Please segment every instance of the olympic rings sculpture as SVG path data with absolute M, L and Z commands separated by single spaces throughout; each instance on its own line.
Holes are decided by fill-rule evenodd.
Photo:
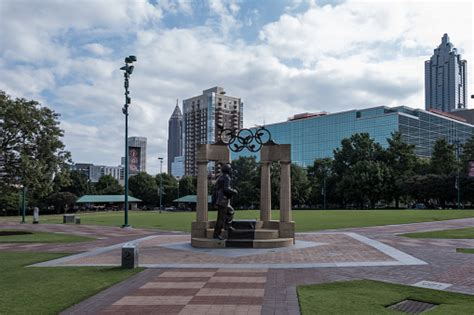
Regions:
M 255 134 L 251 129 L 244 128 L 239 130 L 235 129 L 228 129 L 228 128 L 220 130 L 219 138 L 220 142 L 228 145 L 229 149 L 234 152 L 240 152 L 246 148 L 252 152 L 258 152 L 264 144 L 273 143 L 271 138 L 271 134 L 269 130 L 262 126 L 255 130 Z

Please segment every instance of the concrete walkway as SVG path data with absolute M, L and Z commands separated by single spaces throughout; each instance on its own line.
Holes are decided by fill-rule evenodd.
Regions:
M 165 232 L 159 235 L 156 231 L 134 229 L 127 231 L 117 228 L 91 227 L 84 226 L 76 227 L 78 233 L 87 232 L 100 234 L 106 247 L 130 239 L 143 239 L 143 253 L 148 253 L 149 262 L 158 261 L 155 266 L 80 303 L 65 311 L 64 314 L 191 314 L 282 314 L 299 314 L 296 285 L 360 279 L 368 279 L 435 288 L 474 295 L 474 255 L 457 253 L 456 247 L 474 248 L 474 240 L 453 240 L 411 239 L 396 235 L 403 233 L 469 227 L 474 227 L 474 218 L 455 220 L 375 227 L 346 229 L 321 233 L 298 233 L 298 240 L 317 243 L 313 246 L 278 251 L 229 256 L 208 252 L 199 252 L 179 248 L 179 244 L 185 242 L 189 235 Z M 86 256 L 90 260 L 112 259 L 109 264 L 116 264 L 115 252 L 111 250 L 98 255 Z M 309 259 L 314 264 L 325 263 L 317 260 L 332 259 L 333 265 L 305 267 L 298 264 Z M 268 259 L 284 260 L 284 266 L 269 266 Z M 183 261 L 197 261 L 201 268 L 182 266 Z M 339 262 L 357 262 L 377 261 L 373 264 L 347 265 Z M 241 264 L 248 260 L 246 268 L 237 268 L 231 263 L 239 260 Z M 80 252 L 84 245 L 66 244 L 76 252 Z M 55 230 L 63 225 L 51 225 L 40 227 Z M 402 260 L 393 254 L 401 255 L 408 260 L 403 263 L 392 263 Z M 78 260 L 69 260 L 69 265 L 80 265 Z M 350 248 L 356 248 L 357 253 L 351 252 Z M 167 260 L 169 265 L 162 267 Z M 391 262 L 384 265 L 379 262 Z M 208 267 L 214 262 L 214 267 Z

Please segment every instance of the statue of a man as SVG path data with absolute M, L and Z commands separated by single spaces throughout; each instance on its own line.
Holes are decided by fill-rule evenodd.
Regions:
M 221 167 L 221 174 L 218 178 L 215 184 L 213 189 L 212 200 L 212 205 L 217 207 L 218 215 L 214 230 L 214 234 L 213 237 L 222 240 L 223 238 L 221 235 L 222 229 L 229 230 L 234 230 L 231 226 L 234 214 L 234 210 L 230 204 L 230 200 L 236 193 L 237 195 L 237 190 L 231 188 L 231 176 L 230 176 L 232 169 L 230 164 L 226 164 Z

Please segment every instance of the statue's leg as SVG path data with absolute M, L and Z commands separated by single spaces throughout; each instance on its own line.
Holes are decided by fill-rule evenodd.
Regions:
M 224 214 L 225 212 L 225 208 L 220 206 L 218 206 L 218 214 L 214 230 L 214 238 L 217 238 L 221 233 L 224 223 L 225 218 Z
M 232 229 L 232 224 L 235 211 L 234 211 L 233 207 L 229 205 L 226 210 L 225 217 L 225 227 L 223 227 L 227 230 Z

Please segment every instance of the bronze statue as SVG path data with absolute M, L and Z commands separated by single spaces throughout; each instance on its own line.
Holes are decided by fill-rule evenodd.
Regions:
M 237 195 L 237 190 L 231 188 L 231 176 L 230 176 L 232 169 L 230 164 L 226 164 L 221 167 L 221 174 L 218 178 L 214 186 L 212 196 L 212 205 L 216 207 L 218 211 L 218 215 L 214 230 L 214 234 L 213 237 L 218 239 L 223 240 L 221 233 L 223 228 L 226 230 L 233 230 L 232 225 L 234 210 L 230 204 L 230 200 L 236 193 Z

